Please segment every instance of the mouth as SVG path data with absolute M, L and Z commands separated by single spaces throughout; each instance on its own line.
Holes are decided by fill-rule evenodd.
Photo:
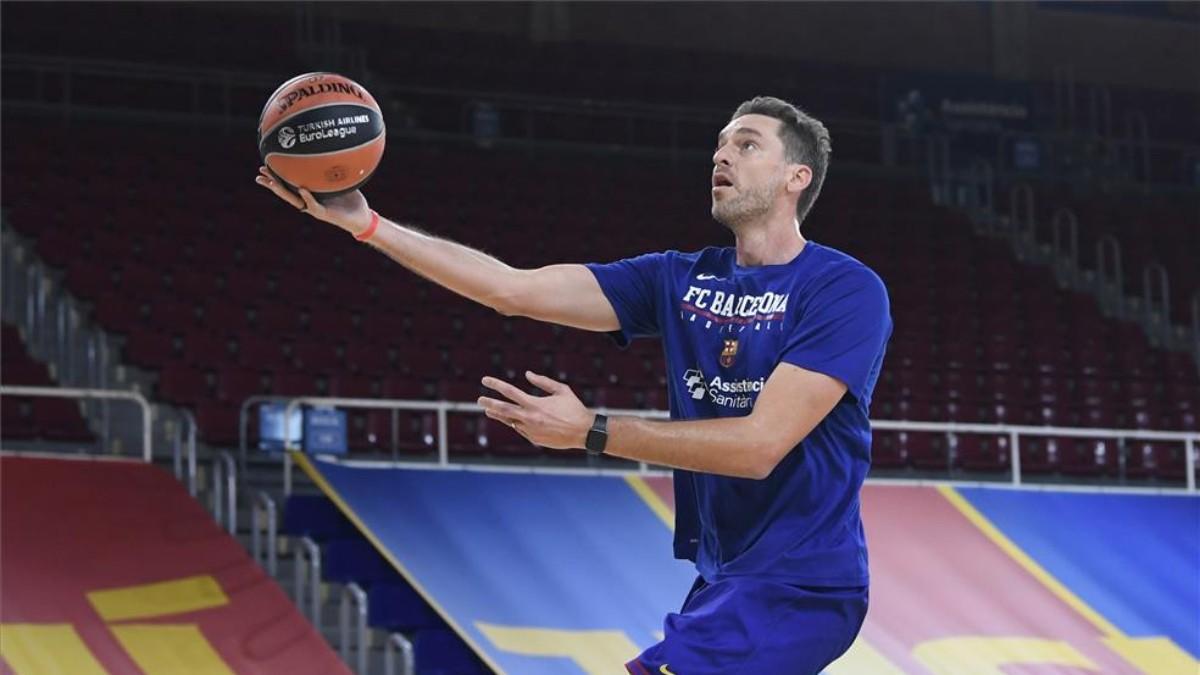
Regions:
M 714 190 L 723 187 L 733 187 L 732 181 L 725 174 L 714 174 L 712 180 L 712 186 Z

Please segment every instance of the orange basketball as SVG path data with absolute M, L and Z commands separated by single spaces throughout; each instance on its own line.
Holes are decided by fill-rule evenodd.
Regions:
M 367 181 L 380 162 L 385 146 L 385 128 L 380 107 L 368 91 L 352 80 L 338 74 L 317 72 L 301 75 L 288 80 L 271 95 L 261 114 L 258 129 L 258 144 L 263 163 L 290 188 L 303 187 L 318 196 L 330 196 L 354 190 Z

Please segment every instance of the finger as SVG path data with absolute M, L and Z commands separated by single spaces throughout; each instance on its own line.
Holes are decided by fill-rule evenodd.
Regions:
M 304 204 L 304 209 L 309 212 L 314 213 L 319 209 L 323 209 L 323 207 L 311 193 L 311 192 L 300 186 L 299 193 Z
M 531 371 L 526 371 L 525 375 L 529 382 L 546 392 L 554 394 L 561 393 L 569 391 L 569 387 L 565 384 L 539 374 L 534 373 Z
M 495 413 L 507 419 L 520 422 L 525 420 L 526 416 L 526 412 L 520 406 L 507 402 L 487 397 L 480 397 L 477 402 L 488 413 Z
M 508 418 L 497 412 L 488 410 L 485 409 L 484 413 L 486 417 L 497 421 L 507 426 L 515 428 L 516 421 Z
M 498 392 L 509 399 L 522 405 L 527 405 L 532 401 L 530 395 L 511 384 L 493 377 L 488 376 L 483 378 L 481 382 L 485 386 Z
M 277 181 L 265 171 L 260 170 L 261 175 L 256 177 L 256 183 L 263 186 L 288 203 L 295 208 L 299 209 L 303 209 L 305 205 L 304 201 Z

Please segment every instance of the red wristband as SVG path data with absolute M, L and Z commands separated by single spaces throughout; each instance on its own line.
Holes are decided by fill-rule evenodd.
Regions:
M 366 241 L 375 233 L 378 228 L 380 221 L 380 216 L 373 210 L 371 211 L 372 217 L 369 227 L 361 233 L 353 235 L 357 241 Z

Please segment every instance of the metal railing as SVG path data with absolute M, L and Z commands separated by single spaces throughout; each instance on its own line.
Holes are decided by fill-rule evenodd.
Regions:
M 1143 430 L 1139 429 L 1114 429 L 988 424 L 919 422 L 888 420 L 871 421 L 872 429 L 890 431 L 937 432 L 952 434 L 978 434 L 1007 436 L 1011 445 L 1011 484 L 1022 485 L 1020 441 L 1023 437 L 1045 438 L 1052 437 L 1099 439 L 1136 439 L 1158 441 L 1179 442 L 1185 446 L 1185 489 L 1190 492 L 1196 492 L 1196 453 L 1200 443 L 1200 432 Z
M 256 496 L 253 514 L 251 541 L 252 556 L 256 563 L 266 568 L 272 578 L 277 577 L 278 567 L 277 509 L 275 501 L 264 491 L 259 491 Z M 264 560 L 262 536 L 263 522 L 265 519 L 266 541 L 265 562 Z
M 413 647 L 411 641 L 401 633 L 396 632 L 389 635 L 384 647 L 384 675 L 396 675 L 395 652 L 400 651 L 401 662 L 399 675 L 413 675 L 415 671 L 415 663 Z
M 1191 321 L 1194 356 L 1197 362 L 1198 369 L 1200 369 L 1200 289 L 1196 289 L 1191 298 Z
M 229 534 L 236 535 L 237 529 L 237 471 L 235 462 L 231 454 L 227 451 L 221 451 L 212 458 L 212 490 L 211 494 L 213 515 L 219 524 L 224 519 L 226 528 Z
M 1122 253 L 1120 244 L 1113 235 L 1108 234 L 1099 238 L 1096 243 L 1096 282 L 1098 286 L 1104 293 L 1101 301 L 1113 308 L 1116 318 L 1124 318 L 1126 313 L 1125 306 L 1124 279 L 1122 263 Z
M 1022 485 L 1021 454 L 1021 439 L 1054 437 L 1123 440 L 1148 440 L 1180 443 L 1185 449 L 1185 490 L 1196 492 L 1196 456 L 1200 443 L 1200 432 L 1135 429 L 1116 429 L 969 423 L 889 420 L 872 420 L 873 429 L 885 431 L 904 431 L 955 434 L 976 434 L 1008 437 L 1012 455 L 1010 482 L 1015 485 Z M 289 400 L 285 415 L 293 415 L 302 405 L 308 405 L 434 411 L 438 416 L 437 463 L 422 465 L 446 468 L 464 468 L 474 464 L 450 461 L 445 422 L 449 413 L 482 413 L 482 408 L 472 403 L 435 402 L 382 399 L 356 399 L 325 397 L 301 397 Z M 662 411 L 595 408 L 598 412 L 661 419 L 669 418 L 669 412 Z M 299 449 L 289 443 L 284 454 L 283 470 L 284 493 L 291 495 L 293 465 L 291 452 Z M 557 467 L 553 471 L 597 473 L 596 467 Z M 649 464 L 641 462 L 634 471 L 645 474 L 654 472 Z
M 1144 319 L 1150 326 L 1153 333 L 1164 346 L 1170 343 L 1171 331 L 1170 312 L 1171 308 L 1169 275 L 1165 267 L 1161 263 L 1153 262 L 1143 267 L 1142 282 Z
M 356 650 L 355 665 L 355 672 L 360 675 L 367 674 L 367 658 L 370 638 L 367 627 L 368 605 L 367 595 L 358 584 L 351 582 L 343 587 L 339 607 L 339 635 L 341 660 L 346 664 L 350 663 L 351 634 L 350 625 L 352 604 L 355 615 L 354 641 Z
M 128 400 L 137 403 L 142 410 L 143 426 L 142 438 L 143 448 L 142 457 L 147 462 L 151 462 L 153 457 L 152 442 L 152 416 L 150 404 L 142 394 L 133 391 L 71 388 L 0 385 L 0 395 L 57 398 L 115 400 Z
M 437 465 L 449 468 L 448 413 L 483 413 L 483 408 L 475 403 L 436 402 L 395 399 L 370 399 L 327 397 L 300 397 L 289 399 L 283 417 L 288 421 L 303 405 L 329 406 L 351 408 L 407 410 L 435 412 L 436 416 Z M 293 464 L 290 452 L 300 449 L 286 442 L 283 463 L 284 495 L 291 495 L 293 483 Z M 633 415 L 650 418 L 669 418 L 669 412 L 663 411 L 612 409 L 597 406 L 596 411 L 607 414 Z M 639 471 L 644 472 L 650 467 L 643 462 L 638 464 Z
M 321 551 L 315 541 L 307 536 L 299 538 L 299 544 L 294 553 L 293 576 L 293 598 L 296 606 L 304 614 L 307 601 L 309 619 L 319 632 L 321 628 Z
M 190 495 L 195 497 L 197 493 L 197 466 L 196 445 L 197 427 L 193 413 L 187 409 L 179 409 L 178 413 L 186 423 L 175 427 L 175 436 L 172 451 L 173 468 L 176 479 L 186 483 Z M 186 439 L 186 468 L 183 464 L 183 453 L 182 448 L 185 444 L 183 430 L 186 424 L 187 430 Z

